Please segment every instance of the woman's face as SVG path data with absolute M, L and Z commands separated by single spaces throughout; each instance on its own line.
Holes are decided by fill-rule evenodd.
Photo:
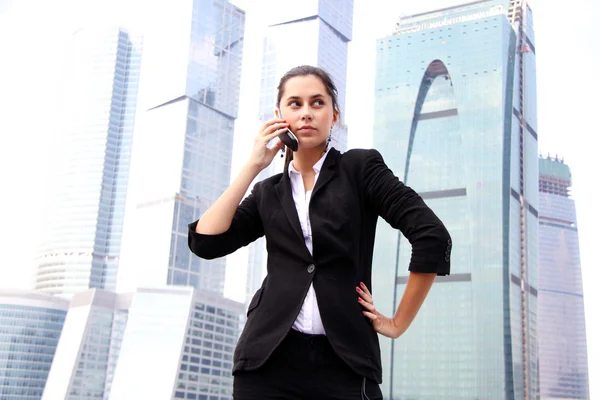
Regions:
M 299 148 L 313 148 L 323 145 L 337 119 L 337 112 L 334 112 L 332 99 L 320 78 L 313 75 L 292 77 L 284 84 L 284 91 L 280 103 L 281 117 L 288 122 L 293 133 L 297 136 L 299 143 Z

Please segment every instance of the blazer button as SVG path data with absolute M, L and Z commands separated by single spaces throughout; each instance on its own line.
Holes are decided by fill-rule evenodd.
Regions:
M 450 238 L 448 241 L 448 245 L 452 245 L 452 241 Z
M 445 259 L 446 262 L 449 262 L 450 260 L 449 256 L 446 256 Z
M 307 269 L 308 273 L 313 273 L 315 269 L 315 265 L 314 264 L 310 264 L 312 265 L 309 265 Z

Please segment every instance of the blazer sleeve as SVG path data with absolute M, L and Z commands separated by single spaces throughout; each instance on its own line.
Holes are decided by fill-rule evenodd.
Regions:
M 386 165 L 380 153 L 376 150 L 368 150 L 363 165 L 363 176 L 367 200 L 376 211 L 383 218 L 394 228 L 399 229 L 412 245 L 411 259 L 408 270 L 413 272 L 436 273 L 440 275 L 446 275 L 450 273 L 450 256 L 452 244 L 451 238 L 445 226 L 441 221 L 416 192 L 401 182 Z
M 240 203 L 235 212 L 230 228 L 225 232 L 220 234 L 212 235 L 201 234 L 196 232 L 197 221 L 188 225 L 188 245 L 191 251 L 200 258 L 207 259 L 213 259 L 225 256 L 232 253 L 241 247 L 245 246 L 264 235 L 264 230 L 257 206 L 256 193 L 256 185 L 252 192 Z

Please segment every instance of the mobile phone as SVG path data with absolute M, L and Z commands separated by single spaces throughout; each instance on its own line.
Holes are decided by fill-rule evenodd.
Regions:
M 282 133 L 278 136 L 280 140 L 284 143 L 284 145 L 291 149 L 294 152 L 298 150 L 298 145 L 299 145 L 297 137 L 296 137 L 292 131 L 288 128 L 285 132 Z M 280 108 L 279 111 L 279 118 L 283 118 Z

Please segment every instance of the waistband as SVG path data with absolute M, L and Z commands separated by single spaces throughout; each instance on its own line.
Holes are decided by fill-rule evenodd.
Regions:
M 325 351 L 325 353 L 334 352 L 326 335 L 318 334 L 307 334 L 291 328 L 282 344 L 285 348 L 293 348 L 297 351 L 303 351 L 299 349 L 322 351 Z

